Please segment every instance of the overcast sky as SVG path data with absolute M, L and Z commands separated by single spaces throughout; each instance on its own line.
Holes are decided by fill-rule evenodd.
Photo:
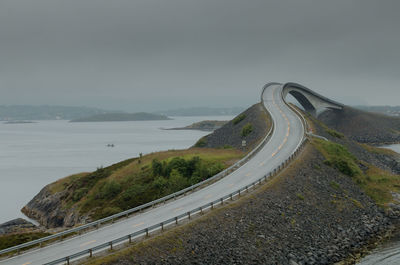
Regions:
M 271 81 L 300 83 L 322 94 L 345 103 L 358 104 L 377 104 L 400 105 L 400 1 L 396 0 L 273 0 L 50 0 L 0 0 L 0 104 L 23 104 L 80 105 L 132 111 L 148 111 L 179 107 L 200 106 L 247 106 L 258 101 L 261 88 L 264 84 Z

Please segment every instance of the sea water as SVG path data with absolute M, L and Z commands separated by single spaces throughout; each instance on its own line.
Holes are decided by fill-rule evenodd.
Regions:
M 92 171 L 99 167 L 104 167 L 123 160 L 152 152 L 173 149 L 182 149 L 190 147 L 201 137 L 209 133 L 195 130 L 164 130 L 160 128 L 182 127 L 201 120 L 230 120 L 233 116 L 214 116 L 210 117 L 174 117 L 173 120 L 159 121 L 105 122 L 94 122 L 72 123 L 63 120 L 59 121 L 38 121 L 34 123 L 10 124 L 0 123 L 0 224 L 18 217 L 24 217 L 20 210 L 25 205 L 46 185 L 66 176 L 77 173 Z

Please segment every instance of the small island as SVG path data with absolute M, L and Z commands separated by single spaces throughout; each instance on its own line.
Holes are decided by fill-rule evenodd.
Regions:
M 184 127 L 174 128 L 170 128 L 165 130 L 196 130 L 209 131 L 213 131 L 220 128 L 228 122 L 229 121 L 210 120 L 206 120 L 204 121 L 200 121 Z
M 143 112 L 138 112 L 140 113 L 111 113 L 97 114 L 92 116 L 76 119 L 71 120 L 70 122 L 99 122 L 120 121 L 142 121 L 163 120 L 171 120 L 170 118 L 164 115 L 158 114 L 147 113 Z
M 4 122 L 4 124 L 24 124 L 33 123 L 37 123 L 33 121 L 16 120 L 15 120 L 12 120 Z

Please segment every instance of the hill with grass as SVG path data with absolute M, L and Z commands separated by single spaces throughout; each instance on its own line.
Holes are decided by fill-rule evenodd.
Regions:
M 75 119 L 74 119 L 69 122 L 99 122 L 120 121 L 141 121 L 162 120 L 171 120 L 167 116 L 159 114 L 156 114 L 141 112 L 137 113 L 108 113 L 98 114 L 91 116 Z
M 95 172 L 77 174 L 59 180 L 43 188 L 22 210 L 27 216 L 36 220 L 42 225 L 48 228 L 63 227 L 68 227 L 93 221 L 135 207 L 175 192 L 206 179 L 216 174 L 229 166 L 242 157 L 243 153 L 237 150 L 211 149 L 189 149 L 154 153 L 131 159 L 103 168 L 98 168 Z
M 261 102 L 252 106 L 218 129 L 217 129 L 212 133 L 201 138 L 194 146 L 204 148 L 234 148 L 245 151 L 251 150 L 253 148 L 262 140 L 272 125 L 270 117 L 268 113 Z M 245 141 L 246 145 L 242 146 L 242 141 Z

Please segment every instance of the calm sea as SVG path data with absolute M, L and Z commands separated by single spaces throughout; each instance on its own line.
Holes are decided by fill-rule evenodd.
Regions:
M 200 131 L 188 130 L 162 130 L 162 128 L 182 127 L 201 120 L 230 120 L 233 116 L 213 116 L 211 117 L 176 117 L 172 120 L 164 121 L 107 122 L 79 123 L 70 123 L 66 121 L 38 121 L 37 123 L 11 124 L 0 123 L 0 223 L 19 217 L 24 217 L 20 210 L 32 198 L 46 185 L 60 178 L 79 172 L 92 171 L 101 166 L 107 166 L 114 163 L 143 154 L 158 151 L 173 149 L 181 149 L 190 147 L 201 137 L 209 133 Z M 106 147 L 112 143 L 115 147 Z

